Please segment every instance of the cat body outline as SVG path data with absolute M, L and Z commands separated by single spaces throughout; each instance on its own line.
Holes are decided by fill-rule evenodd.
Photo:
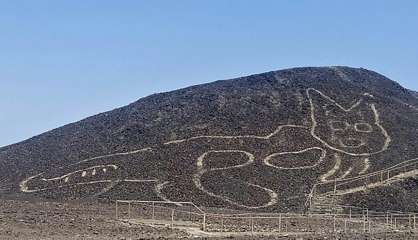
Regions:
M 185 200 L 181 198 L 172 198 L 163 191 L 168 187 L 176 189 L 176 186 L 189 184 L 188 188 L 194 188 L 210 197 L 237 207 L 253 209 L 271 207 L 284 199 L 278 188 L 280 184 L 272 187 L 256 178 L 266 178 L 254 173 L 261 169 L 274 175 L 277 174 L 316 170 L 321 164 L 330 163 L 327 169 L 319 174 L 316 182 L 310 182 L 309 186 L 296 193 L 304 199 L 317 182 L 326 182 L 366 173 L 369 166 L 368 157 L 387 150 L 391 140 L 387 132 L 380 121 L 380 117 L 375 104 L 366 101 L 373 96 L 366 94 L 347 109 L 320 91 L 312 88 L 307 88 L 306 94 L 310 104 L 310 110 L 311 126 L 295 125 L 280 125 L 270 134 L 263 136 L 252 135 L 236 136 L 199 136 L 166 142 L 158 146 L 122 153 L 117 153 L 86 159 L 68 166 L 76 168 L 80 166 L 103 162 L 94 166 L 102 166 L 111 165 L 115 158 L 120 157 L 136 156 L 140 165 L 147 157 L 151 160 L 161 159 L 169 164 L 160 164 L 160 169 L 169 168 L 179 172 L 179 176 L 173 177 L 159 173 L 158 166 L 153 170 L 156 175 L 128 173 L 115 176 L 106 186 L 104 191 L 99 191 L 96 195 L 105 193 L 121 182 L 136 182 L 140 183 L 149 182 L 155 184 L 155 190 L 160 198 L 168 201 Z M 213 186 L 209 186 L 201 179 L 213 174 L 218 177 L 227 172 L 224 177 L 228 179 L 228 174 L 232 175 L 231 184 L 240 184 L 268 196 L 262 204 L 249 201 L 250 204 L 243 203 L 226 195 L 225 189 L 214 190 L 213 187 L 220 186 L 224 182 L 216 182 Z M 52 190 L 57 186 L 66 186 L 62 183 L 66 178 L 54 177 L 47 178 L 48 173 L 44 172 L 25 179 L 20 183 L 21 192 L 36 192 Z M 216 167 L 209 167 L 208 162 L 209 157 L 216 154 L 235 155 L 242 155 L 242 161 L 236 159 L 235 165 L 217 166 L 217 162 L 213 163 Z M 315 152 L 315 159 L 309 159 L 308 164 L 290 165 L 283 165 L 279 160 L 286 156 L 310 153 Z M 382 137 L 383 141 L 379 142 L 380 146 L 372 148 L 367 145 L 367 137 L 372 133 L 377 137 Z M 296 148 L 291 140 L 297 138 L 291 134 L 300 134 L 306 138 L 307 144 Z M 120 160 L 115 170 L 123 168 L 125 161 Z M 251 167 L 254 172 L 248 171 L 246 177 L 239 173 Z M 36 188 L 36 182 L 43 182 L 46 187 L 42 188 Z M 344 118 L 344 114 L 352 115 L 355 111 L 357 116 Z M 52 183 L 56 179 L 62 182 L 54 182 L 54 187 L 48 187 L 48 183 Z M 181 161 L 172 161 L 173 157 L 181 157 Z M 323 136 L 325 131 L 330 131 L 329 136 Z M 286 199 L 291 199 L 295 197 L 288 194 Z M 356 122 L 356 118 L 363 118 L 361 122 Z M 350 130 L 356 133 L 344 133 Z M 128 167 L 122 171 L 131 171 Z M 191 174 L 182 174 L 185 172 L 194 172 Z M 79 174 L 80 170 L 72 171 Z M 233 179 L 234 176 L 242 179 Z M 188 150 L 192 146 L 193 150 Z

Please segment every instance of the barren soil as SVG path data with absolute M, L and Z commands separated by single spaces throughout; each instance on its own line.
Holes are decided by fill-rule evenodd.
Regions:
M 186 233 L 176 230 L 156 228 L 150 226 L 140 225 L 130 225 L 115 220 L 113 205 L 83 202 L 81 203 L 73 202 L 69 203 L 55 202 L 27 201 L 5 200 L 0 200 L 0 239 L 4 240 L 13 239 L 52 239 L 56 240 L 67 239 L 143 239 L 168 238 L 185 238 L 188 236 Z
M 110 204 L 90 202 L 47 202 L 39 200 L 10 200 L 0 199 L 0 239 L 4 240 L 15 239 L 47 240 L 52 239 L 56 240 L 71 239 L 98 239 L 102 240 L 111 239 L 183 239 L 193 238 L 202 239 L 202 237 L 194 236 L 182 231 L 165 227 L 154 227 L 146 225 L 136 224 L 131 224 L 124 222 L 115 220 L 114 213 L 114 205 Z M 398 233 L 382 234 L 370 236 L 361 234 L 349 235 L 341 235 L 341 234 L 329 236 L 321 235 L 293 235 L 289 233 L 287 236 L 271 235 L 265 234 L 254 234 L 253 236 L 234 234 L 232 236 L 228 234 L 220 235 L 225 237 L 214 236 L 212 239 L 417 239 L 417 235 L 414 236 L 410 233 Z

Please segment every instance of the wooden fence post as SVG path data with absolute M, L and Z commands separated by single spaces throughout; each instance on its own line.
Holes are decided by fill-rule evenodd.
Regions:
M 224 218 L 222 214 L 221 219 L 221 232 L 225 231 L 224 230 Z
M 115 210 L 116 214 L 116 219 L 118 219 L 118 200 L 116 200 L 116 212 Z
M 131 202 L 128 202 L 128 219 L 131 219 Z
M 307 221 L 307 226 L 306 226 L 308 230 L 307 230 L 308 232 L 311 228 L 310 223 L 310 214 L 308 214 L 306 218 L 307 219 L 306 223 Z
M 408 218 L 409 228 L 412 229 L 412 223 L 411 216 L 409 213 Z
M 203 231 L 206 231 L 206 213 L 204 213 L 203 216 L 203 227 L 202 225 Z
M 174 214 L 175 210 L 173 209 L 172 208 L 171 215 L 171 228 L 175 227 L 174 226 Z
M 366 217 L 364 213 L 364 210 L 363 212 L 363 232 L 366 232 Z
M 351 221 L 352 215 L 352 209 L 350 205 L 349 210 L 349 218 Z
M 344 219 L 344 232 L 347 232 L 347 219 Z
M 254 231 L 254 225 L 253 221 L 254 221 L 252 216 L 250 216 L 251 227 L 251 231 L 252 235 Z
M 152 205 L 152 220 L 156 219 L 155 218 L 155 202 L 153 202 Z
M 368 222 L 369 220 L 369 211 L 370 210 L 366 209 L 366 218 Z
M 386 227 L 390 226 L 389 225 L 389 214 L 387 211 L 386 216 Z
M 288 222 L 285 221 L 284 223 L 285 225 L 285 232 L 288 232 Z

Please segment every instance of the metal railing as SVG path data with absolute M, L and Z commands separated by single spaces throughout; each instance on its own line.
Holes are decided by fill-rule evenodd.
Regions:
M 406 232 L 418 232 L 418 215 L 414 213 L 388 212 L 384 213 L 366 210 L 361 208 L 351 207 L 349 213 L 317 214 L 273 213 L 250 213 L 246 212 L 229 214 L 214 213 L 210 213 L 189 202 L 138 201 L 124 200 L 116 200 L 116 218 L 122 220 L 138 220 L 143 223 L 166 225 L 173 228 L 181 226 L 194 227 L 207 232 L 216 232 L 265 233 L 313 233 L 318 234 L 341 233 L 381 233 L 397 231 Z
M 369 188 L 380 186 L 391 183 L 392 181 L 396 181 L 408 176 L 418 175 L 418 157 L 398 164 L 386 169 L 378 171 L 368 174 L 350 178 L 332 180 L 325 182 L 317 184 L 313 187 L 313 192 L 310 196 L 312 197 L 316 195 L 339 194 L 343 194 L 348 192 L 359 191 Z
M 151 224 L 156 224 L 160 223 L 175 227 L 175 225 L 198 225 L 205 229 L 205 214 L 202 209 L 191 202 L 181 202 L 159 201 L 148 201 L 126 200 L 115 200 L 115 215 L 116 219 L 128 220 L 137 219 L 147 220 Z

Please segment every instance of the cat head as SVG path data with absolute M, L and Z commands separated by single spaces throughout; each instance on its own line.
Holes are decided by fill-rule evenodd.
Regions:
M 380 117 L 375 105 L 371 100 L 373 96 L 369 94 L 364 94 L 362 98 L 356 102 L 349 108 L 345 108 L 329 97 L 317 90 L 312 88 L 307 90 L 307 94 L 310 102 L 312 126 L 311 131 L 312 135 L 328 147 L 339 152 L 354 156 L 367 156 L 384 151 L 388 148 L 391 140 L 389 135 L 380 122 Z

